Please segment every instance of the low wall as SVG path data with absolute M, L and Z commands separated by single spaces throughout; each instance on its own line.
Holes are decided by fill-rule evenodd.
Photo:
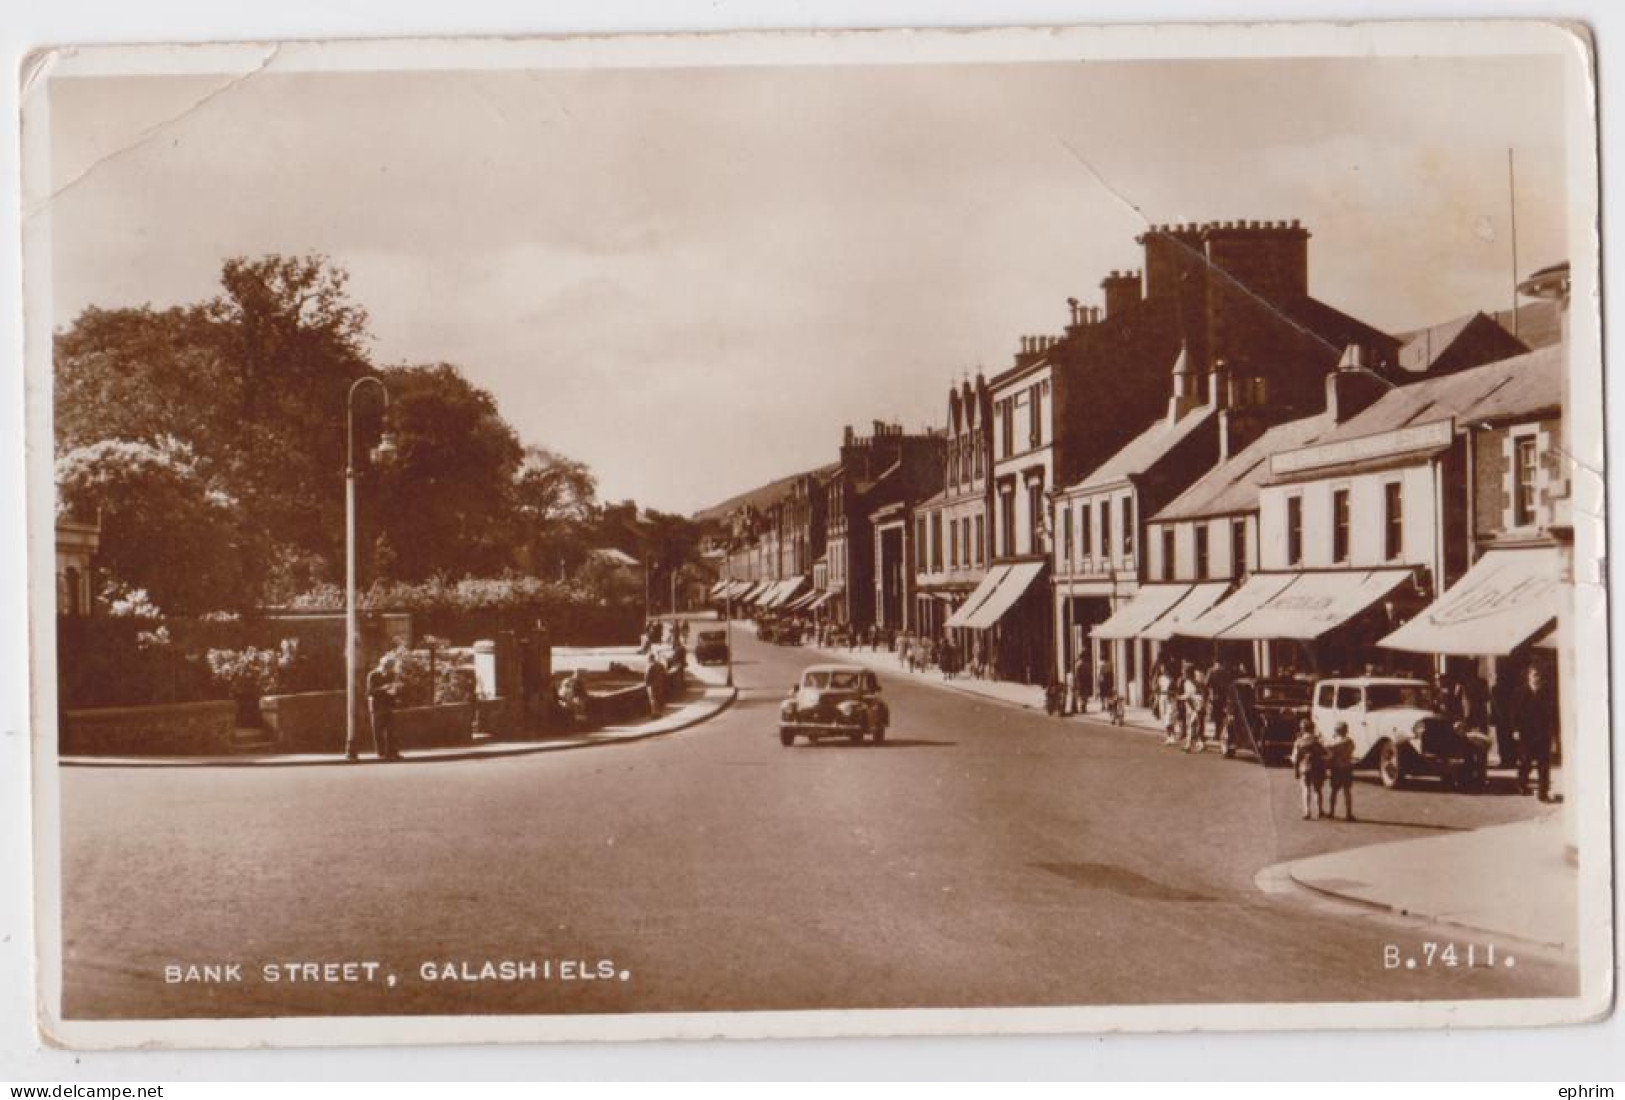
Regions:
M 498 698 L 479 699 L 475 705 L 477 713 L 477 728 L 484 734 L 500 739 L 513 737 L 521 733 L 522 717 L 518 699 Z
M 61 712 L 59 742 L 61 755 L 108 756 L 218 755 L 229 751 L 238 706 L 231 700 L 175 704 L 79 709 Z
M 346 694 L 342 690 L 261 697 L 259 705 L 264 726 L 273 738 L 276 751 L 286 753 L 343 752 L 345 747 L 346 725 Z M 362 729 L 357 732 L 363 744 L 369 743 L 368 731 Z
M 260 700 L 261 715 L 279 753 L 343 753 L 346 733 L 345 693 L 340 691 L 267 696 Z M 467 702 L 396 709 L 394 729 L 398 748 L 405 750 L 466 744 L 471 742 L 476 703 Z M 370 752 L 373 746 L 363 699 L 357 734 L 359 748 Z
M 462 745 L 471 743 L 476 704 L 472 702 L 396 709 L 394 726 L 397 748 L 405 750 Z

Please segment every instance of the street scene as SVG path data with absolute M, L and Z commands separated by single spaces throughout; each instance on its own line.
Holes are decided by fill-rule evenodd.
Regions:
M 55 504 L 55 672 L 44 662 L 45 778 L 61 817 L 45 840 L 48 1017 L 69 1023 L 457 1016 L 576 1017 L 874 1009 L 1339 1007 L 1307 1023 L 1399 1024 L 1349 1007 L 1467 1002 L 1500 1024 L 1577 1018 L 1607 1001 L 1607 920 L 1586 884 L 1607 880 L 1607 687 L 1595 271 L 1569 129 L 1574 56 L 1536 27 L 1521 53 L 1229 59 L 858 62 L 829 43 L 828 64 L 564 62 L 483 68 L 233 71 L 271 61 L 222 52 L 220 73 L 147 71 L 51 81 L 51 339 L 37 367 L 52 404 L 37 447 Z M 1181 1026 L 1307 1026 L 1289 1014 L 1180 1016 Z

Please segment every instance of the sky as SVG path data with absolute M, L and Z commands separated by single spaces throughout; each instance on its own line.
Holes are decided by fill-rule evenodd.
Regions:
M 1520 273 L 1567 258 L 1561 72 L 1555 57 L 1503 58 L 1056 62 L 1009 64 L 260 74 L 237 82 L 221 76 L 58 77 L 51 80 L 53 318 L 65 327 L 86 307 L 165 306 L 212 297 L 222 261 L 234 255 L 322 252 L 351 273 L 350 292 L 371 314 L 372 355 L 379 364 L 452 362 L 493 394 L 522 439 L 588 462 L 604 496 L 685 513 L 835 456 L 844 425 L 891 419 L 914 429 L 945 422 L 947 386 L 969 372 L 1007 367 L 1022 334 L 1060 333 L 1070 296 L 1096 306 L 1107 271 L 1141 266 L 1136 236 L 1148 222 L 1298 218 L 1310 231 L 1310 293 L 1382 329 L 1398 332 L 1510 304 L 1507 149 L 1515 150 Z

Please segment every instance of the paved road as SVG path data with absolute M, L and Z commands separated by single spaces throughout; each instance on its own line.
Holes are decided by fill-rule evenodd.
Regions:
M 886 680 L 895 723 L 887 744 L 780 747 L 773 732 L 777 701 L 810 654 L 760 645 L 739 631 L 741 701 L 716 721 L 666 739 L 536 757 L 353 769 L 64 770 L 65 1008 L 68 1017 L 629 1011 L 1515 997 L 1574 993 L 1574 969 L 1529 954 L 1513 969 L 1385 969 L 1386 944 L 1413 955 L 1424 940 L 1484 941 L 1344 914 L 1260 892 L 1253 876 L 1266 865 L 1320 851 L 1514 819 L 1529 812 L 1529 799 L 1358 788 L 1360 824 L 1299 821 L 1289 776 L 1238 761 L 1179 755 L 1144 733 L 1046 717 L 917 684 Z M 242 981 L 165 984 L 164 968 L 236 963 Z M 310 981 L 309 964 L 378 963 L 369 982 Z M 487 963 L 536 964 L 537 979 L 474 978 Z

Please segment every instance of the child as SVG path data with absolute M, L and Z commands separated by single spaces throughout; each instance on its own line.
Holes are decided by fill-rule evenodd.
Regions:
M 1303 815 L 1304 820 L 1318 819 L 1323 813 L 1323 790 L 1326 764 L 1325 747 L 1313 730 L 1311 722 L 1306 718 L 1299 721 L 1298 734 L 1292 749 L 1291 759 L 1294 767 L 1294 774 L 1300 785 Z
M 1352 809 L 1352 789 L 1355 761 L 1355 745 L 1346 722 L 1337 722 L 1334 729 L 1334 736 L 1327 748 L 1327 757 L 1330 782 L 1330 799 L 1328 816 L 1335 817 L 1339 791 L 1342 791 L 1345 807 L 1345 819 L 1351 822 L 1355 820 Z

